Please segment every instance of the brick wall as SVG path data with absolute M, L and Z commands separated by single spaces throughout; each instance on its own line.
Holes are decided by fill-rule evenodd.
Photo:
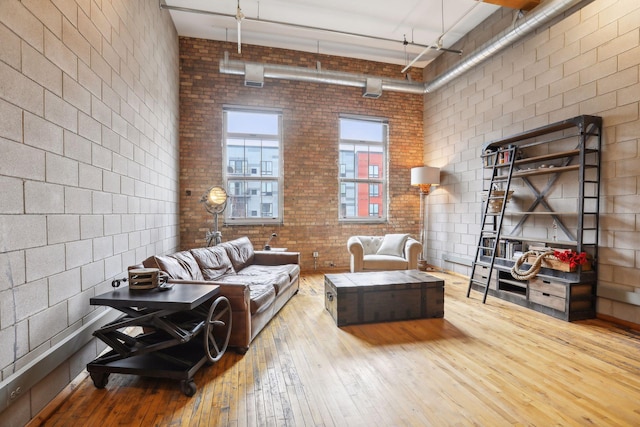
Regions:
M 178 243 L 178 45 L 177 34 L 167 12 L 160 11 L 157 0 L 105 0 L 99 1 L 1 0 L 0 5 L 0 363 L 2 381 L 54 346 L 96 316 L 96 308 L 89 304 L 90 297 L 108 290 L 113 277 L 124 277 L 126 267 L 151 254 L 176 250 Z M 22 392 L 0 416 L 2 425 L 25 425 L 105 347 L 92 341 L 31 389 Z
M 465 74 L 441 89 L 425 97 L 425 157 L 431 164 L 443 167 L 443 185 L 429 197 L 432 212 L 428 238 L 429 260 L 464 274 L 470 274 L 470 268 L 442 262 L 443 254 L 453 254 L 473 258 L 480 222 L 480 150 L 484 142 L 581 114 L 601 115 L 604 120 L 604 136 L 602 152 L 600 258 L 598 268 L 599 286 L 630 292 L 639 292 L 640 260 L 640 167 L 639 151 L 640 123 L 640 4 L 634 0 L 597 0 L 546 30 L 541 30 Z M 498 12 L 459 43 L 458 47 L 468 53 L 513 22 L 513 12 L 506 9 Z M 640 307 L 599 297 L 598 313 L 640 324 Z M 425 70 L 425 79 L 429 80 L 456 62 L 457 58 L 443 55 Z
M 303 270 L 314 269 L 313 252 L 319 251 L 318 268 L 329 268 L 331 262 L 338 268 L 348 268 L 349 261 L 346 242 L 349 235 L 405 232 L 417 236 L 419 225 L 419 191 L 410 186 L 410 167 L 422 165 L 423 137 L 423 96 L 386 92 L 376 100 L 362 98 L 362 88 L 267 79 L 263 88 L 247 88 L 242 76 L 222 75 L 217 70 L 226 50 L 232 59 L 315 68 L 319 60 L 323 70 L 343 71 L 402 79 L 400 66 L 252 46 L 243 47 L 242 56 L 238 56 L 235 44 L 180 37 L 180 235 L 182 249 L 203 246 L 206 231 L 212 227 L 212 218 L 198 201 L 208 187 L 222 183 L 222 155 L 221 151 L 222 109 L 224 104 L 278 108 L 284 112 L 284 223 L 280 226 L 221 226 L 224 241 L 247 235 L 256 248 L 262 247 L 270 234 L 275 231 L 279 236 L 271 244 L 300 252 Z M 338 116 L 345 113 L 384 117 L 389 118 L 390 202 L 389 221 L 385 224 L 344 224 L 338 222 Z M 412 78 L 420 79 L 419 73 Z

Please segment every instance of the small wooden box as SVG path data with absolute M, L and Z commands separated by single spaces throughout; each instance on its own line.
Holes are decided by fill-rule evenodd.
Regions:
M 417 270 L 370 272 L 325 275 L 325 307 L 329 312 L 338 326 L 367 323 L 405 320 L 425 318 L 436 318 L 444 316 L 444 281 L 428 274 Z
M 541 265 L 541 267 L 546 268 L 552 269 L 565 272 L 577 272 L 578 267 L 571 268 L 570 264 L 557 259 L 549 258 L 543 258 Z M 533 265 L 535 262 L 537 257 L 532 255 L 528 255 L 525 263 Z M 591 271 L 591 260 L 589 257 L 589 261 L 585 264 L 582 265 L 582 271 Z

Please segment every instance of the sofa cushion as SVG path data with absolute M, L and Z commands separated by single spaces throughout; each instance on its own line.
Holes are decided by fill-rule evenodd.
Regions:
M 274 268 L 270 267 L 251 265 L 244 269 L 239 274 L 238 276 L 251 277 L 253 281 L 268 284 L 274 287 L 277 296 L 281 291 L 287 288 L 293 282 L 286 269 Z
M 382 255 L 365 255 L 363 259 L 363 270 L 373 270 L 377 271 L 392 270 L 403 270 L 407 269 L 407 262 L 402 258 L 396 256 Z
M 250 286 L 250 310 L 252 315 L 259 313 L 266 310 L 271 307 L 275 300 L 276 293 L 274 287 L 268 284 L 254 284 Z
M 252 264 L 241 271 L 239 274 L 249 276 L 283 275 L 287 277 L 290 282 L 300 275 L 300 266 L 297 264 L 271 265 L 264 265 Z
M 252 315 L 266 310 L 275 300 L 276 290 L 272 282 L 263 277 L 257 278 L 253 276 L 233 275 L 226 275 L 218 278 L 215 282 L 225 284 L 246 285 L 249 287 L 250 293 L 250 311 Z
M 205 280 L 196 261 L 188 250 L 169 255 L 163 256 L 154 256 L 155 261 L 160 269 L 168 274 L 170 278 L 174 279 L 191 280 Z
M 219 246 L 212 246 L 214 247 L 209 247 L 194 249 L 190 251 L 192 255 L 195 259 L 200 269 L 205 280 L 214 280 L 226 274 L 235 274 L 233 267 L 225 249 Z
M 404 253 L 404 248 L 407 240 L 409 236 L 408 234 L 386 234 L 383 240 L 381 245 L 377 251 L 377 255 L 388 255 L 392 256 L 403 257 Z
M 242 237 L 231 241 L 222 243 L 221 246 L 225 249 L 235 271 L 238 272 L 247 266 L 253 263 L 254 255 L 254 249 L 252 244 L 247 237 Z

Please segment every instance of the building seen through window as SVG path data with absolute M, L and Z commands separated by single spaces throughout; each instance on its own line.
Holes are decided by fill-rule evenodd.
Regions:
M 386 221 L 387 190 L 387 152 L 388 124 L 386 120 L 375 118 L 365 118 L 354 116 L 345 116 L 340 118 L 339 162 L 340 204 L 340 219 L 358 221 Z
M 225 108 L 223 116 L 225 133 L 223 142 L 226 168 L 225 179 L 229 198 L 224 220 L 234 223 L 256 223 L 277 222 L 281 220 L 282 159 L 281 153 L 282 141 L 282 114 L 278 112 L 238 108 Z

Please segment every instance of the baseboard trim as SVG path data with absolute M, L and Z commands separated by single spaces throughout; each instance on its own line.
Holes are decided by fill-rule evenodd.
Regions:
M 53 346 L 0 383 L 0 414 L 15 401 L 30 390 L 34 386 L 88 343 L 93 337 L 93 332 L 105 324 L 114 320 L 121 314 L 115 310 L 104 310 L 73 333 Z

